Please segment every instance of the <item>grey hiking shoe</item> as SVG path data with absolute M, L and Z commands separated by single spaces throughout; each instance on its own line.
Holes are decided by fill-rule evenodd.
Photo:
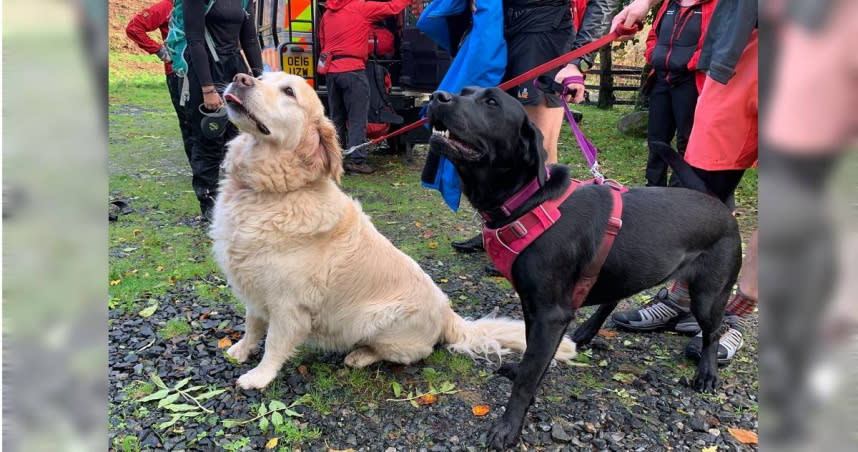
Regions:
M 718 330 L 719 342 L 717 354 L 717 361 L 719 365 L 724 365 L 730 362 L 744 343 L 742 333 L 738 316 L 726 314 Z M 691 339 L 686 347 L 685 353 L 688 358 L 695 360 L 699 360 L 702 355 L 702 330 L 696 336 Z
M 668 299 L 668 289 L 662 288 L 644 307 L 615 313 L 611 316 L 614 323 L 622 328 L 634 331 L 652 331 L 664 329 L 671 329 L 683 334 L 694 334 L 701 330 L 691 311 L 683 309 Z

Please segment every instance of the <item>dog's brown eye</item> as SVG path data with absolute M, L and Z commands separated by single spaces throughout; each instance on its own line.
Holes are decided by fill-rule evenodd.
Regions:
M 287 95 L 291 97 L 295 97 L 295 95 L 294 91 L 291 87 L 287 87 L 283 89 L 283 92 Z

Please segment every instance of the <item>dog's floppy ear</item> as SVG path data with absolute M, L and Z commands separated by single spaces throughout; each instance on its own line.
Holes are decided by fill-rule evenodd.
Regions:
M 317 128 L 319 136 L 319 142 L 314 154 L 316 158 L 320 160 L 325 171 L 339 184 L 341 180 L 341 176 L 343 172 L 342 161 L 342 151 L 338 141 L 336 129 L 332 122 L 323 115 L 317 124 Z
M 545 163 L 547 158 L 547 154 L 543 146 L 543 136 L 540 130 L 526 117 L 520 132 L 521 149 L 526 162 L 529 166 L 536 165 L 537 169 L 537 179 L 540 187 L 544 186 L 545 181 L 547 177 Z

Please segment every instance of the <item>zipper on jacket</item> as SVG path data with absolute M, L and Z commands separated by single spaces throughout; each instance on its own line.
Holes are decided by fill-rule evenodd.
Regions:
M 665 66 L 667 70 L 665 81 L 670 83 L 671 68 L 669 63 L 674 44 L 674 40 L 678 38 L 683 32 L 685 27 L 693 16 L 694 12 L 693 8 L 701 4 L 699 2 L 685 8 L 687 12 L 683 16 L 682 12 L 683 8 L 679 2 L 675 3 L 679 9 L 677 16 L 678 16 L 675 20 L 673 29 L 670 36 L 669 47 L 665 60 Z M 683 17 L 685 18 L 685 22 L 682 22 Z M 680 27 L 678 33 L 677 32 L 677 27 Z

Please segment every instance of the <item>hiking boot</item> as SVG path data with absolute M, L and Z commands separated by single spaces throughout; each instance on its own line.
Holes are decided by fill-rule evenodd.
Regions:
M 739 328 L 739 316 L 726 314 L 717 332 L 719 339 L 719 343 L 717 353 L 717 361 L 719 365 L 725 365 L 729 363 L 743 345 L 743 341 L 742 332 Z M 684 354 L 689 358 L 695 360 L 699 360 L 702 355 L 702 331 L 689 341 Z
M 344 164 L 344 168 L 346 172 L 350 173 L 363 174 L 371 174 L 375 172 L 375 169 L 366 163 L 365 162 L 359 163 L 349 161 Z
M 483 237 L 481 233 L 469 239 L 462 241 L 455 242 L 451 242 L 451 246 L 453 247 L 455 251 L 466 253 L 470 253 L 484 250 L 483 241 Z
M 201 217 L 202 220 L 208 222 L 212 222 L 213 220 L 215 202 L 215 198 L 211 195 L 207 195 L 200 199 Z
M 668 297 L 668 292 L 667 288 L 662 288 L 643 308 L 635 309 L 614 313 L 611 318 L 616 325 L 628 330 L 637 331 L 653 331 L 663 329 L 671 329 L 684 334 L 694 334 L 700 330 L 698 323 L 688 308 L 684 310 L 676 304 L 670 301 Z
M 489 264 L 484 267 L 484 269 L 485 273 L 489 276 L 496 277 L 503 277 L 503 275 L 497 267 L 493 264 Z

